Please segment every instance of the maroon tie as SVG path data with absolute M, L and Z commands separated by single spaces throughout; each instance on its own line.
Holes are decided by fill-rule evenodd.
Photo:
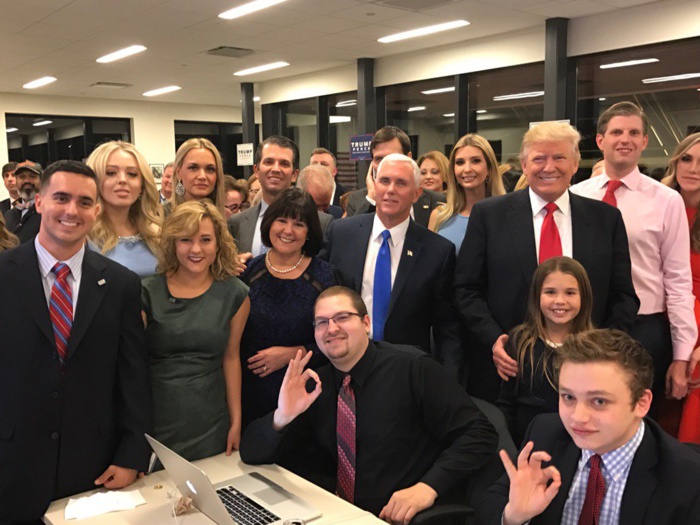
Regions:
M 354 503 L 356 452 L 356 416 L 355 395 L 350 385 L 351 377 L 347 374 L 343 379 L 342 386 L 339 390 L 337 404 L 337 484 L 336 491 L 337 495 L 350 503 Z
M 54 331 L 57 353 L 62 368 L 65 364 L 67 355 L 66 351 L 70 335 L 73 319 L 73 306 L 71 289 L 67 281 L 67 278 L 71 271 L 67 264 L 63 263 L 56 263 L 52 270 L 56 277 L 51 290 L 50 298 L 49 311 Z
M 556 204 L 551 202 L 546 204 L 545 209 L 547 213 L 542 224 L 540 238 L 539 262 L 540 264 L 550 258 L 562 255 L 562 249 L 560 236 L 554 217 L 554 211 L 558 209 Z
M 615 207 L 617 207 L 617 203 L 615 195 L 615 191 L 622 185 L 622 182 L 618 180 L 610 180 L 607 185 L 606 191 L 602 199 L 602 201 Z
M 605 493 L 605 481 L 601 469 L 601 456 L 596 454 L 590 457 L 590 468 L 588 481 L 585 498 L 579 519 L 578 525 L 599 525 L 600 513 Z

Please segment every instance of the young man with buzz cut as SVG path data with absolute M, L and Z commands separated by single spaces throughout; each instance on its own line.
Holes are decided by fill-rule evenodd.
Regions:
M 587 525 L 679 525 L 700 523 L 700 455 L 668 435 L 653 420 L 646 418 L 652 399 L 653 366 L 651 358 L 642 346 L 628 335 L 618 330 L 593 330 L 570 336 L 558 351 L 554 367 L 559 391 L 559 414 L 543 414 L 533 420 L 526 434 L 524 447 L 514 465 L 503 450 L 500 454 L 507 472 L 487 493 L 477 513 L 477 523 Z

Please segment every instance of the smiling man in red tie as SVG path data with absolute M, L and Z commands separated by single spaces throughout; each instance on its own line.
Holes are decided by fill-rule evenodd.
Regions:
M 568 190 L 572 178 L 578 168 L 580 134 L 568 124 L 549 122 L 532 127 L 524 136 L 520 153 L 522 167 L 529 184 L 528 189 L 479 202 L 473 209 L 455 272 L 455 284 L 458 307 L 469 331 L 469 375 L 466 388 L 470 394 L 493 402 L 497 398 L 500 382 L 491 353 L 504 364 L 503 378 L 517 374 L 517 365 L 505 352 L 504 345 L 509 331 L 524 320 L 527 294 L 533 274 L 539 262 L 553 256 L 562 255 L 574 258 L 585 267 L 592 286 L 594 301 L 592 316 L 595 325 L 631 330 L 639 304 L 632 283 L 628 242 L 621 214 L 611 206 L 572 194 Z
M 507 474 L 488 490 L 477 512 L 477 524 L 521 525 L 528 522 L 533 525 L 687 525 L 700 523 L 700 456 L 665 433 L 653 420 L 645 418 L 651 405 L 652 360 L 643 347 L 628 335 L 618 330 L 595 330 L 570 336 L 558 351 L 555 369 L 559 392 L 559 414 L 545 414 L 534 419 L 527 432 L 524 447 L 514 465 L 505 452 L 500 453 Z
M 278 409 L 251 423 L 244 433 L 240 449 L 242 461 L 253 464 L 279 462 L 341 497 L 393 524 L 407 525 L 417 512 L 456 496 L 463 501 L 464 490 L 460 483 L 493 456 L 497 442 L 495 430 L 462 389 L 433 358 L 414 347 L 370 340 L 368 334 L 372 323 L 359 293 L 337 285 L 322 292 L 316 301 L 314 317 L 316 343 L 331 363 L 317 370 L 304 369 L 312 353 L 303 358 L 300 353 L 290 363 L 280 391 Z M 316 385 L 309 389 L 307 382 Z
M 0 255 L 0 354 L 3 364 L 0 369 L 0 524 L 25 523 L 40 519 L 51 501 L 101 486 L 116 489 L 130 485 L 147 466 L 150 451 L 143 434 L 152 426 L 150 384 L 145 336 L 141 319 L 140 281 L 134 273 L 86 248 L 86 238 L 99 211 L 96 175 L 87 165 L 74 161 L 57 161 L 43 171 L 35 206 L 42 219 L 39 232 L 33 240 Z

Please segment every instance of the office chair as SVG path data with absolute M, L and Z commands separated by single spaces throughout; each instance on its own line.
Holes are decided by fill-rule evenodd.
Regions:
M 505 471 L 498 455 L 494 454 L 486 464 L 472 474 L 468 481 L 464 504 L 438 504 L 417 514 L 411 522 L 411 525 L 465 525 L 473 517 L 476 504 L 480 501 L 482 495 Z M 499 408 L 486 401 L 472 397 L 473 401 L 495 428 L 499 436 L 498 445 L 498 450 L 505 449 L 513 461 L 517 457 L 518 451 L 509 430 L 505 416 Z

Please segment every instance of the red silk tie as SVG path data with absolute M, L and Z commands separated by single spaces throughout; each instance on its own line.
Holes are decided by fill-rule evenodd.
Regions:
M 607 185 L 606 191 L 602 199 L 602 201 L 615 207 L 617 207 L 617 203 L 615 195 L 615 191 L 622 185 L 622 182 L 618 180 L 610 180 Z
M 346 374 L 338 394 L 337 407 L 337 420 L 336 424 L 337 436 L 337 484 L 336 491 L 337 495 L 350 503 L 354 503 L 356 452 L 356 411 L 354 391 L 350 385 L 351 377 Z
M 596 454 L 590 457 L 590 468 L 588 481 L 585 498 L 579 519 L 578 525 L 599 525 L 600 513 L 605 493 L 605 481 L 601 469 L 601 456 Z
M 72 294 L 70 286 L 67 281 L 67 277 L 71 272 L 69 267 L 64 263 L 57 263 L 51 270 L 56 276 L 54 283 L 51 290 L 50 298 L 49 311 L 54 331 L 57 353 L 62 368 L 65 364 L 67 355 L 66 351 L 70 335 L 73 319 L 73 315 Z
M 540 238 L 539 261 L 540 264 L 550 258 L 562 255 L 562 247 L 559 232 L 554 217 L 554 211 L 558 209 L 556 204 L 549 202 L 545 207 L 547 213 L 542 224 Z

